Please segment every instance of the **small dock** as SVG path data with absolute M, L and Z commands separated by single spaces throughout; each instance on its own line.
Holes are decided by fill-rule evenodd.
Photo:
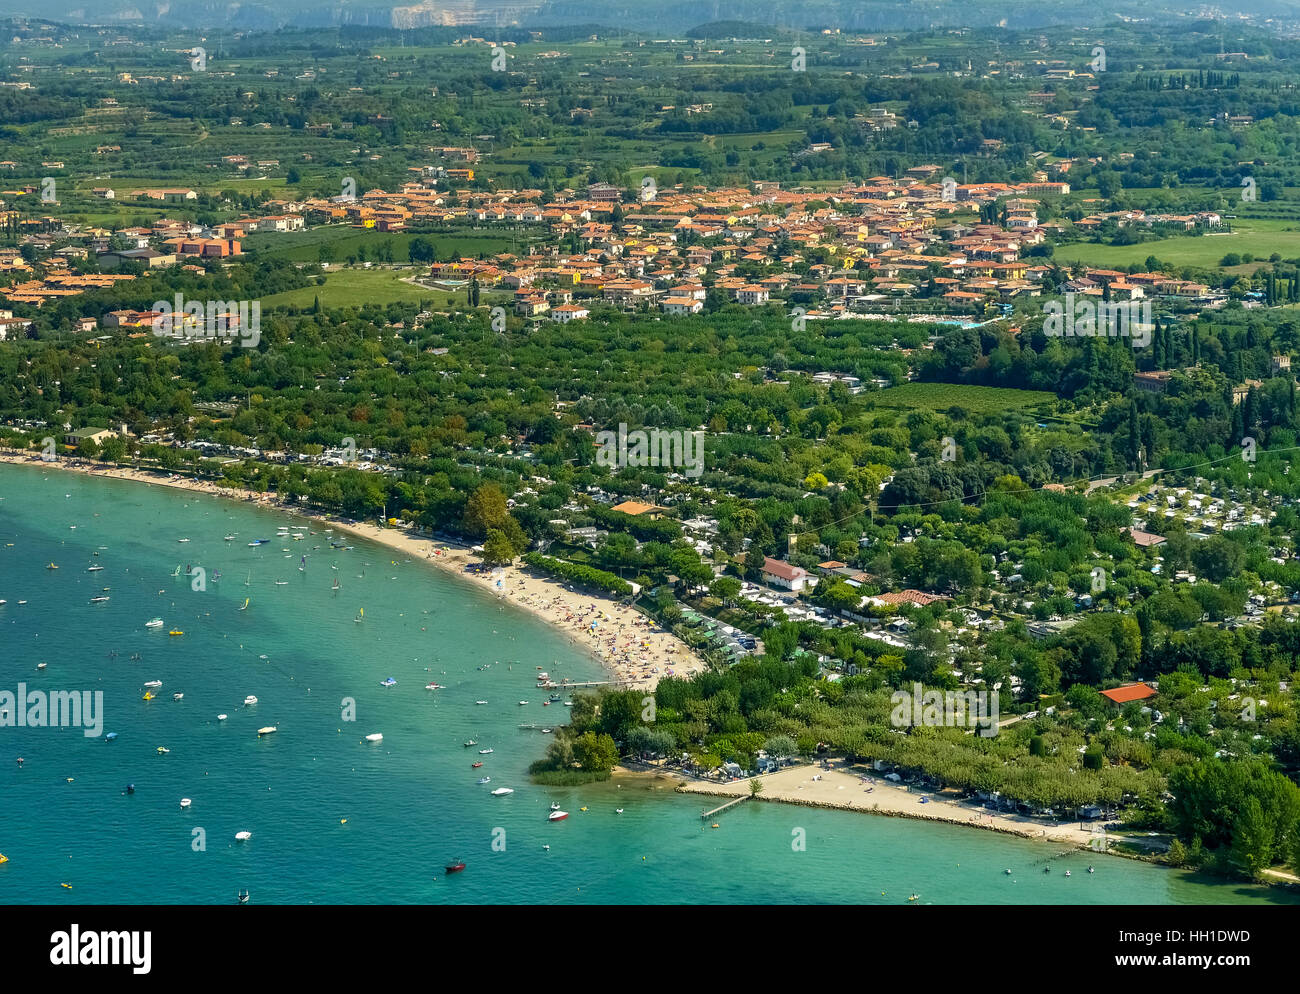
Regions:
M 733 799 L 716 808 L 702 813 L 701 816 L 702 820 L 718 814 L 732 807 L 750 799 L 750 795 L 745 795 Z

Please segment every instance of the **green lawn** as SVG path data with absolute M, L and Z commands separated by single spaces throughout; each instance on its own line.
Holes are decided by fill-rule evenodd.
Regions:
M 342 269 L 326 275 L 326 283 L 322 286 L 311 286 L 271 295 L 262 299 L 262 306 L 267 309 L 279 306 L 310 308 L 318 295 L 323 309 L 354 307 L 367 303 L 382 304 L 405 301 L 431 301 L 434 308 L 443 309 L 458 305 L 463 308 L 466 303 L 464 293 L 452 294 L 416 286 L 401 281 L 403 277 L 410 277 L 416 270 L 395 271 L 386 269 Z
M 1028 408 L 1057 401 L 1055 395 L 1048 392 L 968 385 L 912 382 L 868 395 L 880 406 L 893 408 L 945 410 L 955 405 L 969 412 L 981 414 L 1016 408 Z
M 1179 236 L 1124 246 L 1089 244 L 1066 245 L 1057 249 L 1053 258 L 1061 264 L 1076 262 L 1105 268 L 1142 262 L 1151 255 L 1171 264 L 1216 268 L 1223 256 L 1231 252 L 1239 254 L 1250 253 L 1262 261 L 1275 252 L 1286 258 L 1300 257 L 1300 222 L 1282 219 L 1239 219 L 1231 222 L 1234 230 L 1229 233 L 1193 237 Z

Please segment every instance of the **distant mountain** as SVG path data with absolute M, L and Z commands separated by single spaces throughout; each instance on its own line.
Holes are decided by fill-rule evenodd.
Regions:
M 1227 0 L 1202 7 L 1177 0 L 655 0 L 426 0 L 403 3 L 364 0 L 42 0 L 39 17 L 71 24 L 130 23 L 176 29 L 224 27 L 239 30 L 270 30 L 276 28 L 351 25 L 408 28 L 462 25 L 536 27 L 592 23 L 680 38 L 694 27 L 699 37 L 730 23 L 747 29 L 836 30 L 848 32 L 1004 25 L 1014 29 L 1069 24 L 1098 24 L 1120 16 L 1137 19 L 1186 15 L 1199 8 L 1222 15 L 1247 14 L 1258 24 L 1270 17 L 1291 18 L 1300 10 L 1300 0 Z M 33 14 L 33 0 L 0 0 L 0 16 L 24 17 Z

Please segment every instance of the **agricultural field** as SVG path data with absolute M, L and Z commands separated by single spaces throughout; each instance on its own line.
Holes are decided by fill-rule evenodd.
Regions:
M 1054 404 L 1058 398 L 1049 392 L 971 385 L 914 382 L 886 389 L 870 396 L 881 407 L 944 411 L 956 406 L 974 414 L 990 414 L 1012 409 L 1027 409 L 1046 404 Z
M 1262 262 L 1275 253 L 1286 259 L 1300 256 L 1300 220 L 1251 218 L 1232 221 L 1233 228 L 1231 232 L 1198 236 L 1179 236 L 1124 246 L 1093 244 L 1072 244 L 1058 247 L 1053 258 L 1062 265 L 1075 263 L 1105 268 L 1141 264 L 1150 256 L 1172 265 L 1216 268 L 1223 257 L 1231 252 L 1240 255 L 1250 254 Z

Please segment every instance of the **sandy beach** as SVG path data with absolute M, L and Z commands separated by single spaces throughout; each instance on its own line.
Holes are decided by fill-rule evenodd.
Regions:
M 181 476 L 68 459 L 46 462 L 31 454 L 0 449 L 0 462 L 122 479 L 244 501 L 293 514 L 371 540 L 413 560 L 421 560 L 483 588 L 501 600 L 528 611 L 564 632 L 574 647 L 595 657 L 610 673 L 614 683 L 630 688 L 651 690 L 666 675 L 686 676 L 704 669 L 704 662 L 683 642 L 640 613 L 609 598 L 568 587 L 560 581 L 534 575 L 513 565 L 481 573 L 466 572 L 465 566 L 476 561 L 468 547 L 418 534 L 407 527 L 382 527 L 373 524 L 353 522 L 280 501 L 273 496 Z
M 759 800 L 790 803 L 936 821 L 1017 835 L 1025 838 L 1059 842 L 1070 848 L 1088 848 L 1098 836 L 1077 821 L 1056 824 L 1005 814 L 996 814 L 957 802 L 955 794 L 948 796 L 943 792 L 909 790 L 906 786 L 896 785 L 860 767 L 850 772 L 839 769 L 826 770 L 806 765 L 789 768 L 759 777 L 763 787 Z M 707 795 L 723 799 L 750 795 L 750 781 L 743 780 L 727 783 L 685 781 L 677 788 L 680 792 Z

